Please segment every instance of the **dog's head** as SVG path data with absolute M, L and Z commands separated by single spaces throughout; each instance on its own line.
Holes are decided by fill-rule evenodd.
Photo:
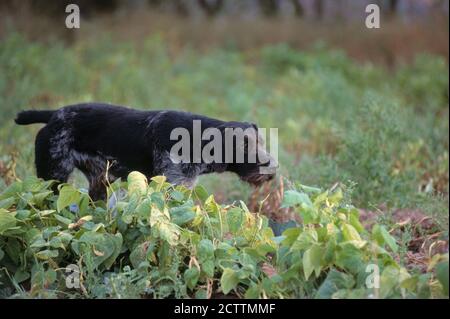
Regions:
M 228 164 L 228 169 L 236 174 L 244 181 L 255 186 L 258 186 L 274 178 L 278 164 L 274 158 L 267 152 L 265 142 L 263 136 L 258 132 L 258 128 L 255 124 L 238 122 L 228 122 L 225 132 L 225 154 L 227 149 L 233 149 L 233 162 Z M 231 128 L 233 133 L 226 131 Z M 231 139 L 231 134 L 234 137 Z

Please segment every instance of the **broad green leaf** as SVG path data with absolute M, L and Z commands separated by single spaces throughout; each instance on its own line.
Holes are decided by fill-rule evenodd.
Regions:
M 380 298 L 386 298 L 390 296 L 394 291 L 393 291 L 399 283 L 400 279 L 399 275 L 400 273 L 399 268 L 394 266 L 387 266 L 382 272 L 380 278 Z
M 395 238 L 389 234 L 385 227 L 381 226 L 381 233 L 386 243 L 391 249 L 393 252 L 397 252 L 398 251 L 398 247 Z
M 10 197 L 2 200 L 0 200 L 0 209 L 8 209 L 15 203 L 16 199 L 14 197 Z
M 207 290 L 205 289 L 200 289 L 195 292 L 195 298 L 198 299 L 207 299 L 208 295 L 207 297 Z
M 200 263 L 212 259 L 214 259 L 214 247 L 212 241 L 208 239 L 202 239 L 197 246 L 197 256 Z
M 377 241 L 379 245 L 383 246 L 387 244 L 393 252 L 397 252 L 398 248 L 397 244 L 395 240 L 389 233 L 384 226 L 377 224 L 375 224 L 372 229 L 372 238 L 376 240 Z
M 20 283 L 30 278 L 31 276 L 31 275 L 28 271 L 21 269 L 20 269 L 16 271 L 14 275 L 14 278 L 17 283 Z
M 180 226 L 184 225 L 194 220 L 195 216 L 196 216 L 192 206 L 188 204 L 189 205 L 184 205 L 177 207 L 171 208 L 170 210 L 170 214 L 172 222 Z
M 241 228 L 244 220 L 244 217 L 242 209 L 235 207 L 234 207 L 227 212 L 226 217 L 228 226 L 230 231 L 234 234 L 238 232 Z
M 285 238 L 282 243 L 285 246 L 290 246 L 295 242 L 299 235 L 301 231 L 300 227 L 297 227 L 293 228 L 289 228 L 285 230 L 282 234 Z
M 57 278 L 57 274 L 55 270 L 51 269 L 49 269 L 45 271 L 41 269 L 33 273 L 32 274 L 31 280 L 32 286 L 42 288 L 40 289 L 45 289 L 51 284 L 55 282 Z
M 244 297 L 247 299 L 258 299 L 260 295 L 261 291 L 261 287 L 260 289 L 259 285 L 253 284 L 246 290 Z
M 411 276 L 411 277 L 406 279 L 401 282 L 400 287 L 406 289 L 410 291 L 414 291 L 416 288 L 419 281 L 419 280 L 418 276 Z
M 326 243 L 325 246 L 323 258 L 322 258 L 325 265 L 328 265 L 334 263 L 335 259 L 336 244 L 336 240 L 334 238 L 330 238 Z
M 165 205 L 165 201 L 164 194 L 160 192 L 153 192 L 150 196 L 152 202 L 159 210 L 164 211 Z
M 321 192 L 322 190 L 320 188 L 314 187 L 303 185 L 299 185 L 299 188 L 308 193 L 311 193 L 316 194 Z
M 122 235 L 119 233 L 114 234 L 116 235 L 108 234 L 109 239 L 114 245 L 114 249 L 110 256 L 103 262 L 106 268 L 107 269 L 108 269 L 112 266 L 116 259 L 119 255 L 121 253 L 123 241 Z
M 51 195 L 53 195 L 53 191 L 50 190 L 50 191 L 41 192 L 33 195 L 33 200 L 36 206 L 42 206 L 44 202 L 44 200 L 48 198 Z
M 45 247 L 49 245 L 49 243 L 41 237 L 40 238 L 36 238 L 31 244 L 30 247 L 33 248 L 40 248 Z
M 41 210 L 43 211 L 39 211 L 38 213 L 40 216 L 41 217 L 45 217 L 49 215 L 53 214 L 57 211 L 53 210 Z
M 239 282 L 239 279 L 236 272 L 233 269 L 229 268 L 225 268 L 222 274 L 220 281 L 222 290 L 224 294 L 227 294 L 236 287 Z
M 70 219 L 65 217 L 58 214 L 56 214 L 54 215 L 55 219 L 64 224 L 68 226 L 69 225 L 73 223 L 73 220 Z
M 315 272 L 317 278 L 319 276 L 321 269 L 321 263 L 322 257 L 324 250 L 323 248 L 317 245 L 315 245 L 310 248 L 306 250 L 303 256 L 303 266 L 304 274 L 307 281 L 308 279 L 313 272 Z
M 16 219 L 21 221 L 25 221 L 26 220 L 32 215 L 31 211 L 27 210 L 17 210 L 15 216 Z
M 449 260 L 438 263 L 436 266 L 436 276 L 443 288 L 444 292 L 448 297 L 449 293 Z
M 2 235 L 7 230 L 15 227 L 17 222 L 16 217 L 15 219 L 14 214 L 4 209 L 0 209 L 0 235 Z
M 360 223 L 359 218 L 359 213 L 357 209 L 352 209 L 349 213 L 349 223 L 360 233 L 366 232 L 362 224 Z
M 37 176 L 28 175 L 23 182 L 23 191 L 26 192 L 39 192 L 48 187 L 48 183 L 44 182 L 36 177 Z
M 202 271 L 206 274 L 207 277 L 212 278 L 214 277 L 215 268 L 214 261 L 213 259 L 209 259 L 211 260 L 207 260 L 202 263 L 201 266 Z
M 290 248 L 291 251 L 300 250 L 304 250 L 310 247 L 318 241 L 318 235 L 316 230 L 312 228 L 308 228 L 301 232 L 295 241 Z
M 342 243 L 337 246 L 336 253 L 336 260 L 335 262 L 337 266 L 354 274 L 358 274 L 360 272 L 365 269 L 365 264 L 363 261 L 363 251 L 351 243 L 347 241 L 346 243 Z
M 190 268 L 188 268 L 184 273 L 184 279 L 188 288 L 190 288 L 192 291 L 196 285 L 198 281 L 200 274 L 198 268 L 194 267 Z
M 194 193 L 195 195 L 201 202 L 205 202 L 209 196 L 209 195 L 206 189 L 201 185 L 197 185 L 194 189 Z
M 57 209 L 59 212 L 70 205 L 74 204 L 78 205 L 81 197 L 79 191 L 72 186 L 68 185 L 65 185 L 61 188 L 57 202 Z
M 80 253 L 87 254 L 92 257 L 93 265 L 92 265 L 95 269 L 103 263 L 104 263 L 106 268 L 110 267 L 120 252 L 121 251 L 122 237 L 119 233 L 115 235 L 110 234 L 106 233 L 99 233 L 90 231 L 85 233 L 79 238 L 79 243 L 83 245 L 81 248 Z
M 141 263 L 147 260 L 147 258 L 149 255 L 153 250 L 155 246 L 155 243 L 150 241 L 146 241 L 141 244 L 135 247 L 133 251 L 131 252 L 130 257 L 130 261 L 132 264 L 133 268 L 138 268 Z
M 313 205 L 309 197 L 306 193 L 301 193 L 297 191 L 293 190 L 289 190 L 284 192 L 283 200 L 281 208 L 293 207 L 297 205 L 303 204 L 307 207 L 312 207 Z
M 8 244 L 5 246 L 3 248 L 9 258 L 12 260 L 15 265 L 19 265 L 20 262 L 20 258 L 22 254 L 22 249 L 23 249 L 21 244 L 18 240 L 14 238 L 10 238 L 9 240 L 8 238 Z
M 38 252 L 34 255 L 40 259 L 46 260 L 48 259 L 57 257 L 59 253 L 58 252 L 57 250 L 45 250 Z
M 173 190 L 175 191 L 172 191 L 170 195 L 171 195 L 171 198 L 178 202 L 179 202 L 183 201 L 184 197 L 184 194 L 181 192 L 177 190 Z
M 323 282 L 319 288 L 316 293 L 315 298 L 320 299 L 328 299 L 332 298 L 333 294 L 337 292 L 338 290 L 343 289 L 351 289 L 355 285 L 355 281 L 353 277 L 349 274 L 344 273 L 336 270 L 337 269 L 331 269 L 328 274 L 326 278 Z
M 12 196 L 17 196 L 17 194 L 22 192 L 23 190 L 23 182 L 17 181 L 6 187 L 0 195 L 0 200 L 2 200 L 8 198 Z

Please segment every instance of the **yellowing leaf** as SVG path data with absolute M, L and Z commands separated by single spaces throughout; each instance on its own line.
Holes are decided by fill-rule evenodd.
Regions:
M 135 171 L 134 171 L 129 174 L 127 179 L 128 183 L 128 191 L 130 195 L 130 196 L 134 194 L 140 196 L 146 193 L 147 192 L 148 184 L 146 176 L 139 172 Z
M 358 241 L 356 242 L 362 241 L 362 240 L 358 232 L 352 225 L 348 224 L 344 224 L 342 230 L 344 239 L 348 241 Z

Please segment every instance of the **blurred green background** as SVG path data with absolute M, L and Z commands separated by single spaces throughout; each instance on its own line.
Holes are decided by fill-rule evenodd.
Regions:
M 3 1 L 0 8 L 0 191 L 14 179 L 34 174 L 34 138 L 40 126 L 17 127 L 13 122 L 16 112 L 25 109 L 56 108 L 73 103 L 97 101 L 126 105 L 142 109 L 181 109 L 227 120 L 252 121 L 263 127 L 278 127 L 280 174 L 290 181 L 325 188 L 339 182 L 351 189 L 354 203 L 359 207 L 388 213 L 399 208 L 416 210 L 437 218 L 443 230 L 448 231 L 449 124 L 448 99 L 448 1 L 378 1 L 382 9 L 381 29 L 371 30 L 364 27 L 364 1 L 319 1 L 205 1 L 180 1 L 71 1 L 80 5 L 82 18 L 80 30 L 65 29 L 64 1 Z M 248 198 L 252 190 L 234 175 L 206 175 L 199 180 L 222 202 Z M 86 184 L 80 174 L 75 174 L 74 181 L 78 186 Z M 213 11 L 213 3 L 223 3 Z

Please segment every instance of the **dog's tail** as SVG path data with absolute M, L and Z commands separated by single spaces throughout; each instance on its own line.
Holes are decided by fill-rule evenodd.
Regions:
M 43 111 L 35 110 L 29 110 L 27 111 L 23 111 L 17 114 L 17 116 L 15 120 L 15 123 L 19 125 L 26 125 L 36 123 L 48 123 L 55 111 L 49 110 L 41 110 Z

